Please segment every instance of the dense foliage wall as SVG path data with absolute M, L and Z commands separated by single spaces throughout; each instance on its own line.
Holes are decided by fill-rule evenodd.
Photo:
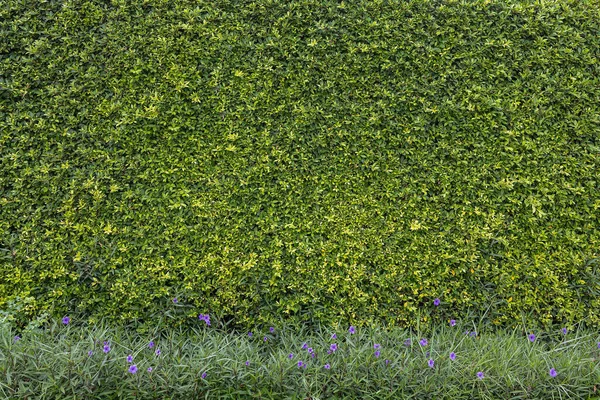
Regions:
M 596 1 L 343 1 L 316 0 L 272 1 L 186 1 L 182 0 L 106 1 L 5 0 L 0 10 L 0 306 L 15 297 L 32 298 L 27 312 L 84 313 L 92 321 L 102 316 L 124 320 L 151 318 L 177 295 L 190 318 L 206 312 L 242 325 L 273 321 L 281 316 L 296 321 L 409 324 L 457 316 L 469 309 L 500 325 L 521 322 L 521 314 L 542 323 L 582 320 L 599 326 L 600 172 L 600 3 Z M 435 297 L 443 302 L 430 316 L 427 310 Z

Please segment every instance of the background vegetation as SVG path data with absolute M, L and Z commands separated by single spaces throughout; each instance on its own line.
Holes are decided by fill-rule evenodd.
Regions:
M 335 1 L 321 0 L 267 1 L 72 1 L 4 0 L 0 16 L 0 308 L 18 296 L 23 299 L 22 323 L 48 309 L 53 315 L 78 314 L 92 323 L 102 317 L 115 321 L 153 321 L 176 296 L 188 306 L 171 323 L 197 322 L 199 312 L 242 327 L 284 320 L 315 323 L 392 324 L 414 326 L 472 311 L 493 324 L 509 326 L 519 323 L 524 312 L 528 321 L 547 325 L 578 321 L 600 327 L 599 234 L 600 3 L 596 1 Z M 432 312 L 419 311 L 436 297 L 442 304 Z

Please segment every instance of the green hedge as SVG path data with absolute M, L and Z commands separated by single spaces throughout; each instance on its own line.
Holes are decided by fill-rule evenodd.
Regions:
M 204 312 L 242 326 L 278 320 L 416 325 L 476 311 L 498 326 L 521 322 L 521 313 L 542 324 L 584 320 L 599 327 L 600 171 L 600 3 L 596 1 L 334 1 L 324 0 L 266 1 L 185 1 L 181 0 L 109 1 L 5 0 L 0 12 L 0 307 L 17 296 L 33 298 L 26 312 L 81 313 L 90 319 L 152 320 L 175 295 L 190 308 L 180 322 Z M 443 302 L 431 312 L 433 298 Z

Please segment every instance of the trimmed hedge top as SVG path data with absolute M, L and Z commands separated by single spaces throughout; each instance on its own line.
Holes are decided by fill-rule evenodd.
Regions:
M 498 326 L 520 322 L 523 311 L 531 322 L 546 324 L 580 321 L 599 327 L 600 171 L 600 3 L 596 1 L 223 1 L 60 1 L 6 0 L 0 16 L 0 306 L 17 296 L 31 298 L 27 312 L 84 313 L 92 322 L 98 318 L 153 320 L 175 295 L 189 307 L 177 323 L 206 312 L 244 327 L 279 320 L 415 325 L 458 316 L 470 309 Z M 436 297 L 442 302 L 433 312 L 425 311 Z

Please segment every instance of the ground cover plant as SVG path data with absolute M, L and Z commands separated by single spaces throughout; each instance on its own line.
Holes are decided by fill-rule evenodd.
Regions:
M 600 334 L 568 326 L 554 332 L 532 331 L 525 326 L 512 331 L 503 330 L 493 333 L 479 330 L 481 320 L 450 320 L 448 324 L 429 331 L 398 329 L 386 330 L 336 326 L 322 327 L 312 332 L 300 327 L 267 327 L 243 333 L 228 332 L 215 328 L 209 314 L 199 315 L 197 328 L 185 330 L 157 326 L 153 331 L 141 334 L 123 328 L 111 329 L 101 324 L 94 327 L 78 325 L 70 316 L 44 325 L 45 329 L 30 329 L 15 335 L 9 324 L 0 324 L 0 370 L 6 379 L 0 381 L 0 393 L 6 398 L 54 398 L 69 399 L 122 398 L 165 399 L 217 398 L 312 399 L 338 398 L 383 399 L 579 399 L 592 398 L 600 381 Z

